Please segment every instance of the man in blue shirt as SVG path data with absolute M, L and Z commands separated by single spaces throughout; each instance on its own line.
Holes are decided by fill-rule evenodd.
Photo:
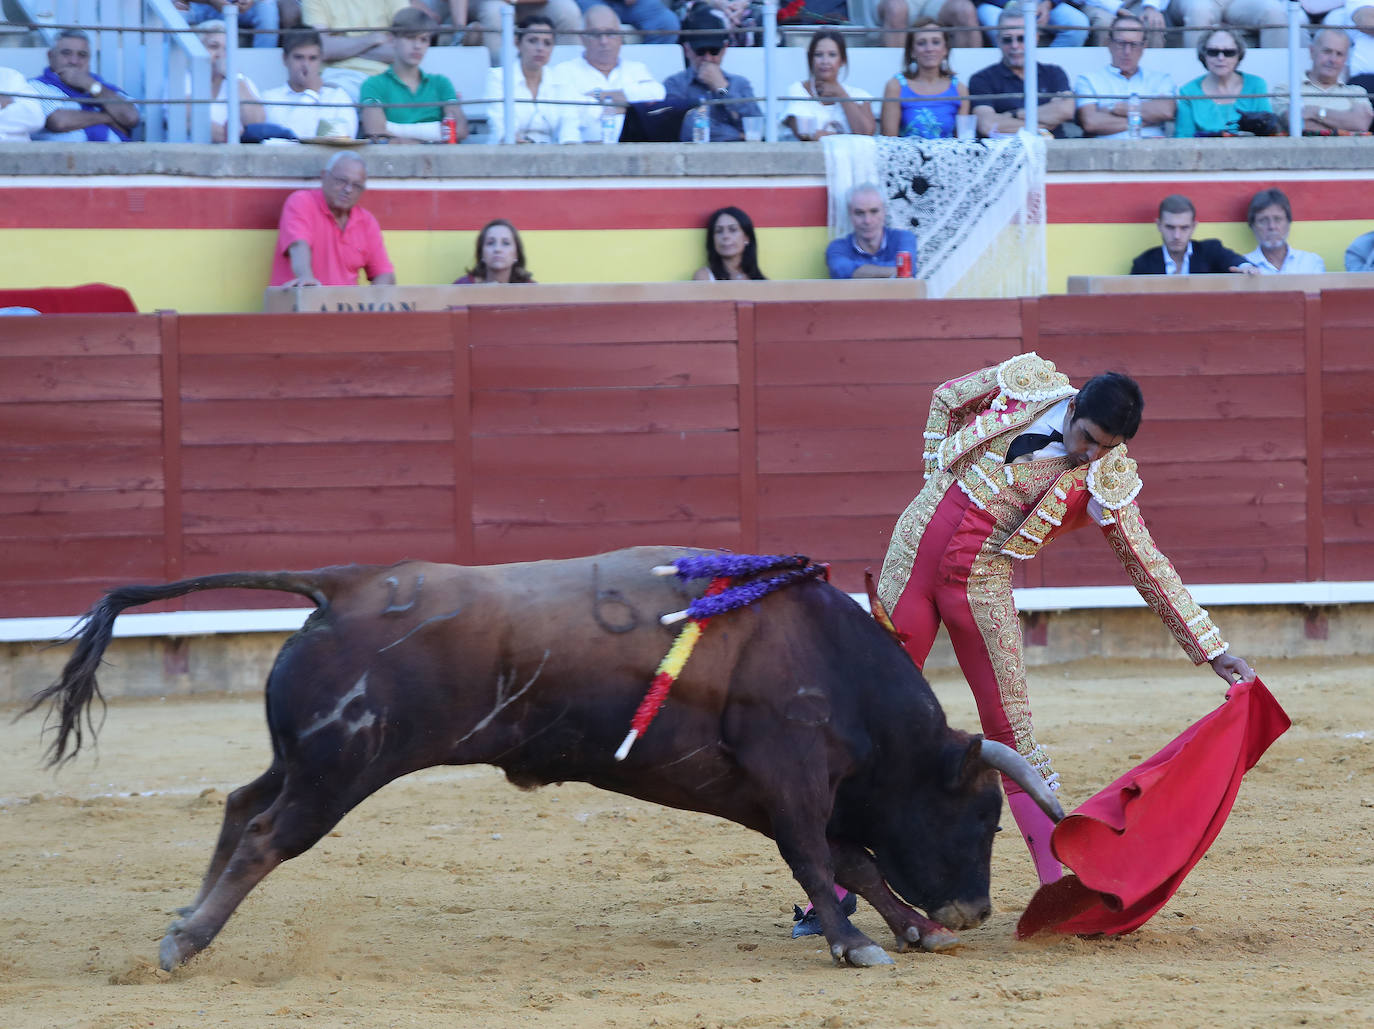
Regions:
M 721 63 L 728 46 L 725 21 L 709 4 L 702 2 L 693 6 L 682 20 L 681 28 L 687 32 L 681 44 L 688 67 L 664 80 L 667 104 L 686 112 L 681 124 L 680 137 L 684 142 L 693 140 L 693 110 L 706 102 L 710 118 L 710 142 L 739 141 L 744 138 L 743 117 L 762 117 L 762 111 L 753 99 L 754 90 L 748 79 L 723 71 Z
M 831 241 L 826 250 L 826 261 L 831 279 L 870 278 L 896 278 L 897 253 L 905 251 L 911 255 L 911 272 L 915 275 L 917 246 L 915 235 L 907 230 L 891 229 L 886 226 L 886 205 L 882 192 L 874 184 L 866 183 L 855 187 L 850 191 L 846 206 L 854 232 Z

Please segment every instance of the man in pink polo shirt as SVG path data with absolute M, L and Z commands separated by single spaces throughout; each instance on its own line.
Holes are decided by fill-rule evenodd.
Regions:
M 328 162 L 322 175 L 322 189 L 296 191 L 287 198 L 282 211 L 270 286 L 318 285 L 357 286 L 359 269 L 366 271 L 371 284 L 388 285 L 397 282 L 375 216 L 357 205 L 366 187 L 366 169 L 362 158 L 352 151 L 340 151 Z

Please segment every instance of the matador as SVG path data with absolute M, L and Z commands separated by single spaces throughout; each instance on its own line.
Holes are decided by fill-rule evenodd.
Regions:
M 940 623 L 945 624 L 962 671 L 974 695 L 985 736 L 1016 748 L 1055 789 L 1059 779 L 1034 735 L 1022 651 L 1022 636 L 1012 590 L 1013 561 L 1030 559 L 1057 536 L 1097 523 L 1136 588 L 1196 665 L 1207 663 L 1228 683 L 1255 677 L 1248 663 L 1231 653 L 1206 611 L 1199 607 L 1147 530 L 1136 501 L 1142 485 L 1125 445 L 1139 426 L 1144 401 L 1138 384 L 1119 372 L 1099 375 L 1077 390 L 1053 364 L 1032 352 L 942 384 L 934 393 L 925 434 L 925 486 L 897 521 L 876 590 L 917 666 L 924 665 Z M 1063 873 L 1049 846 L 1052 823 L 1028 795 L 1004 778 L 1009 806 L 1033 858 L 1041 883 L 1056 881 Z

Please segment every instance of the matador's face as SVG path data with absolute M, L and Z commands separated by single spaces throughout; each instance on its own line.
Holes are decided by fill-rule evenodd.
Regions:
M 1094 421 L 1086 418 L 1075 418 L 1075 403 L 1070 402 L 1063 429 L 1064 445 L 1071 460 L 1076 467 L 1097 461 L 1108 452 L 1125 441 L 1125 437 L 1110 434 Z

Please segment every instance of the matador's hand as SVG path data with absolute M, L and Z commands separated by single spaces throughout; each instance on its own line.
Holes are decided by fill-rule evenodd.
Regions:
M 1210 661 L 1211 668 L 1230 685 L 1242 681 L 1251 681 L 1256 677 L 1254 671 L 1245 660 L 1227 653 L 1222 653 Z

